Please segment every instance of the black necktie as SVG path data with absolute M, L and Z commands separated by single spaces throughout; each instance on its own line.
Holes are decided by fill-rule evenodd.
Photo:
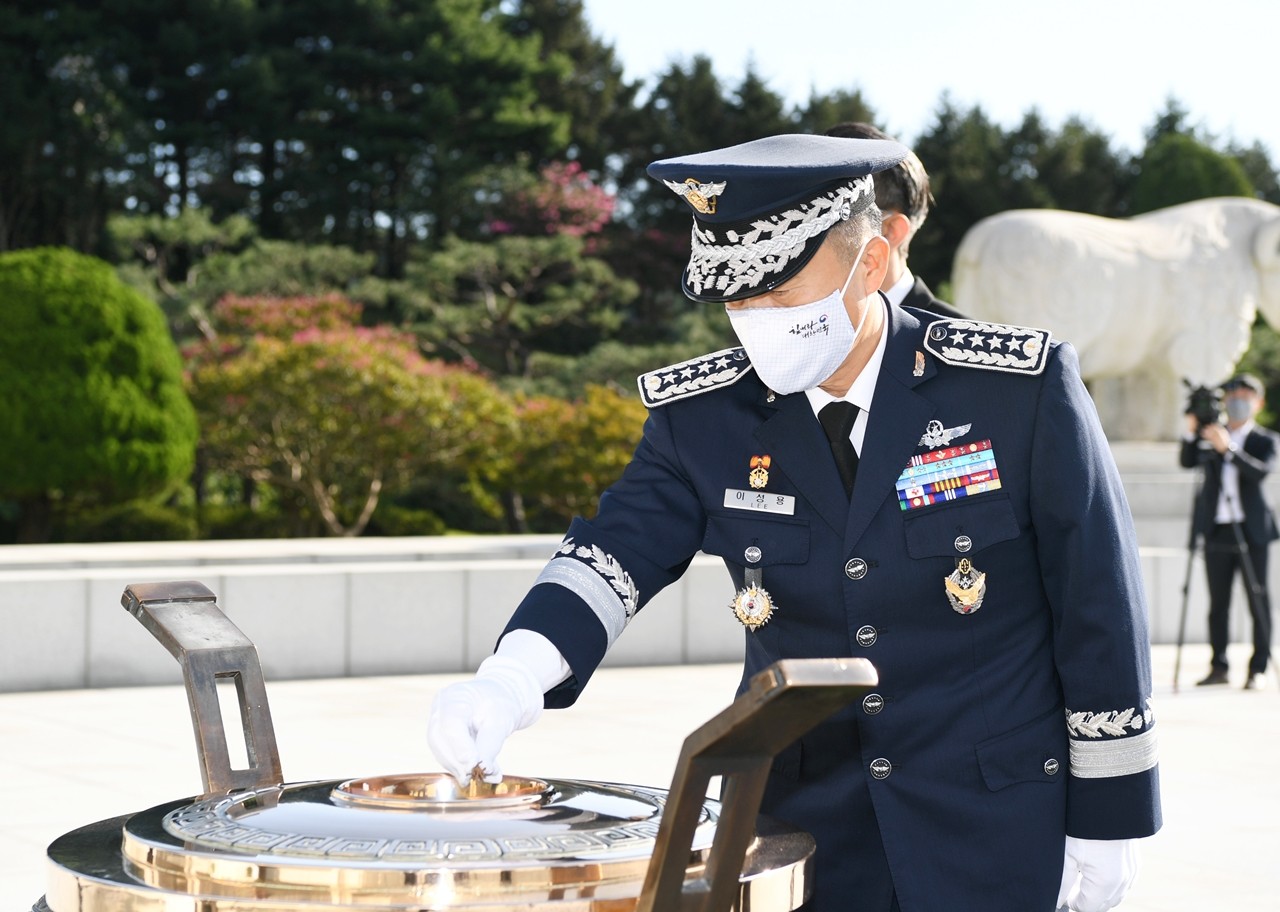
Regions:
M 828 404 L 819 411 L 818 418 L 829 441 L 847 496 L 851 497 L 859 459 L 850 437 L 859 410 L 856 405 L 845 401 L 836 401 Z

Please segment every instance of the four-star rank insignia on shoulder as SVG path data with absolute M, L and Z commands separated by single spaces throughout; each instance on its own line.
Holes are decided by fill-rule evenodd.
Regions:
M 751 365 L 743 348 L 739 347 L 715 352 L 640 375 L 638 379 L 638 387 L 645 406 L 651 408 L 733 384 L 749 372 Z
M 930 324 L 925 335 L 925 348 L 943 362 L 951 365 L 1006 372 L 1036 375 L 1041 374 L 1047 363 L 1051 334 L 1046 330 L 976 321 L 967 319 L 943 319 Z

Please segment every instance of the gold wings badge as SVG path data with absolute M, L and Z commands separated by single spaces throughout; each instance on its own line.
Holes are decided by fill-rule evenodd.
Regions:
M 694 178 L 690 178 L 682 183 L 666 180 L 662 181 L 665 185 L 688 203 L 697 211 L 704 214 L 713 214 L 716 209 L 716 197 L 724 192 L 727 182 L 703 183 Z

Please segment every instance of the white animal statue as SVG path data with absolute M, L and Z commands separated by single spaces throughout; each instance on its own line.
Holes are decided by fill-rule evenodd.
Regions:
M 1170 440 L 1182 433 L 1187 390 L 1180 380 L 1212 386 L 1226 379 L 1247 347 L 1256 313 L 1280 331 L 1280 206 L 1248 198 L 1203 199 L 1121 220 L 1059 210 L 1009 210 L 979 221 L 964 235 L 954 260 L 952 296 L 957 310 L 978 320 L 1019 324 L 1046 329 L 1075 347 L 1106 432 L 1112 440 Z

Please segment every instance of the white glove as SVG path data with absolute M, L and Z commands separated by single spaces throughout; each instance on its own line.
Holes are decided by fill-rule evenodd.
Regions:
M 1137 872 L 1137 839 L 1100 840 L 1082 839 L 1066 836 L 1063 877 L 1057 902 L 1059 911 L 1069 908 L 1073 912 L 1105 912 L 1117 906 L 1122 900 L 1135 879 Z
M 500 643 L 497 652 L 482 662 L 473 679 L 447 686 L 436 696 L 428 721 L 428 742 L 438 762 L 463 786 L 470 782 L 473 770 L 479 765 L 485 782 L 497 783 L 503 777 L 496 758 L 507 738 L 514 732 L 532 725 L 542 714 L 544 693 L 569 676 L 569 669 L 558 650 L 544 637 L 526 630 L 515 630 L 507 634 Z

